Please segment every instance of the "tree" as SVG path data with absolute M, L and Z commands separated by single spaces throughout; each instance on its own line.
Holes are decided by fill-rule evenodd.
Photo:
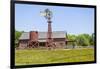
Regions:
M 72 40 L 72 41 L 76 40 L 76 36 L 74 35 L 69 35 L 68 33 L 68 40 Z
M 21 36 L 22 32 L 16 31 L 15 32 L 15 40 L 19 41 L 18 40 L 20 36 Z
M 85 46 L 94 45 L 94 36 L 95 38 L 94 33 L 93 34 L 89 35 L 91 34 L 81 34 L 76 36 L 76 35 L 67 34 L 69 35 L 66 34 L 66 39 L 70 41 L 74 41 L 75 39 L 76 43 L 75 41 L 76 45 L 81 46 Z M 73 42 L 70 42 L 66 45 L 72 45 Z
M 70 41 L 72 42 L 68 42 L 67 45 L 73 45 L 73 40 L 74 41 L 76 41 L 76 35 L 73 35 L 69 34 L 65 36 L 68 36 L 66 37 L 68 41 Z M 76 46 L 76 42 L 74 42 L 74 43 Z
M 94 36 L 95 38 L 94 33 L 91 33 L 93 34 L 89 37 L 91 37 L 90 40 L 90 45 L 94 45 Z
M 84 34 L 80 34 L 82 35 L 78 35 L 77 38 L 77 45 L 86 46 L 90 45 L 89 44 L 89 36 Z
M 22 33 L 23 32 L 17 31 L 15 31 L 15 47 L 19 46 L 18 45 L 18 41 Z

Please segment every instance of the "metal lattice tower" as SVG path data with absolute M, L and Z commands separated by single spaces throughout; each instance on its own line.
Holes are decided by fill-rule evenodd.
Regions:
M 52 13 L 49 9 L 45 9 L 43 13 L 42 13 L 45 18 L 47 19 L 48 27 L 47 37 L 46 42 L 46 47 L 48 48 L 52 48 L 54 44 L 52 36 L 52 28 L 51 23 L 52 23 L 51 19 L 52 17 Z

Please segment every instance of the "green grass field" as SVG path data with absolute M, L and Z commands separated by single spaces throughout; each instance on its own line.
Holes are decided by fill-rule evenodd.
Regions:
M 23 65 L 38 64 L 46 64 L 50 63 L 48 64 L 53 63 L 62 63 L 67 62 L 65 63 L 72 62 L 79 62 L 90 61 L 94 61 L 94 49 L 74 49 L 70 50 L 66 49 L 58 50 L 41 50 L 31 49 L 29 50 L 16 50 L 15 53 L 15 65 Z

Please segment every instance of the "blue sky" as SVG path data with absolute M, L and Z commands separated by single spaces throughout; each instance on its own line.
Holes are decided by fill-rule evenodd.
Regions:
M 52 30 L 55 31 L 65 31 L 69 34 L 80 34 L 85 33 L 90 34 L 94 32 L 94 8 L 86 8 L 72 7 L 68 7 L 54 6 L 38 5 L 21 4 L 16 4 L 15 7 L 15 29 L 19 31 L 24 31 L 28 32 L 33 30 L 36 31 L 36 30 L 39 31 L 47 31 L 48 27 L 47 21 L 44 17 L 40 15 L 40 11 L 44 11 L 47 7 L 48 8 L 53 12 L 52 25 Z

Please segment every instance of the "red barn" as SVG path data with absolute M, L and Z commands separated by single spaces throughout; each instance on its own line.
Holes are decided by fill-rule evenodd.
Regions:
M 47 32 L 42 32 L 33 31 L 29 32 L 26 32 L 22 33 L 21 37 L 19 39 L 19 48 L 26 48 L 31 45 L 33 48 L 32 43 L 35 47 L 36 44 L 36 47 L 45 47 L 45 45 L 47 37 Z M 53 32 L 52 33 L 52 37 L 55 44 L 57 48 L 65 48 L 66 46 L 66 32 L 64 31 L 55 31 Z M 30 45 L 30 43 L 31 43 L 31 44 Z

